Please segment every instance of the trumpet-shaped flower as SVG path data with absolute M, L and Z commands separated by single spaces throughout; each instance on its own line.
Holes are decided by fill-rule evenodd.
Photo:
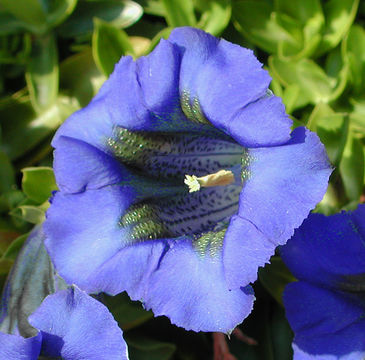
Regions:
M 284 292 L 284 302 L 288 319 L 295 334 L 293 346 L 294 352 L 294 359 L 301 360 L 317 359 L 322 360 L 360 360 L 365 358 L 365 209 L 365 205 L 360 205 L 356 211 L 352 212 L 342 213 L 327 217 L 320 214 L 312 214 L 295 233 L 281 251 L 283 259 L 293 273 L 300 281 L 288 284 Z
M 76 287 L 72 287 L 66 290 L 62 290 L 47 297 L 36 311 L 28 318 L 29 322 L 34 328 L 34 336 L 25 338 L 16 334 L 8 334 L 0 332 L 0 358 L 8 360 L 29 360 L 61 358 L 67 360 L 77 360 L 88 359 L 100 360 L 105 359 L 128 360 L 127 347 L 122 335 L 121 330 L 105 306 Z
M 167 315 L 173 323 L 192 330 L 229 332 L 250 313 L 254 299 L 249 283 L 255 281 L 258 267 L 266 263 L 278 244 L 284 244 L 324 194 L 331 171 L 324 148 L 316 135 L 301 127 L 290 133 L 291 124 L 280 98 L 273 96 L 268 89 L 270 77 L 251 51 L 193 28 L 178 28 L 173 31 L 168 40 L 162 40 L 152 53 L 135 61 L 130 57 L 123 57 L 98 94 L 87 107 L 73 114 L 61 127 L 54 138 L 55 156 L 54 168 L 60 191 L 54 197 L 45 222 L 46 245 L 57 270 L 66 281 L 76 284 L 86 291 L 114 294 L 126 290 L 133 300 L 139 299 L 157 315 Z

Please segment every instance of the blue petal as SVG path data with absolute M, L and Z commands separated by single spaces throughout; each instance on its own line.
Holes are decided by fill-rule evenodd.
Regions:
M 36 336 L 28 338 L 23 338 L 22 336 L 16 335 L 7 334 L 0 332 L 0 359 L 9 360 L 37 360 L 41 349 L 42 336 L 40 332 Z
M 68 193 L 72 193 L 84 191 L 88 189 L 95 189 L 120 182 L 122 178 L 128 176 L 128 174 L 124 167 L 116 160 L 110 156 L 85 142 L 70 137 L 60 136 L 57 142 L 57 148 L 54 153 L 54 167 L 57 183 L 61 191 Z
M 266 70 L 262 70 L 262 64 L 257 60 L 252 51 L 226 41 L 222 39 L 220 40 L 198 29 L 185 27 L 176 29 L 172 32 L 168 40 L 181 48 L 182 56 L 180 75 L 180 96 L 183 102 L 186 95 L 192 106 L 199 106 L 192 111 L 201 111 L 201 115 L 218 128 L 226 132 L 244 146 L 251 146 L 281 144 L 289 139 L 291 122 L 285 113 L 284 108 L 279 99 L 274 97 L 270 100 L 264 99 L 271 79 Z M 198 104 L 193 103 L 198 100 Z
M 121 216 L 131 204 L 134 197 L 129 188 L 113 186 L 77 194 L 64 194 L 59 192 L 54 196 L 52 205 L 47 212 L 47 219 L 43 226 L 47 237 L 45 244 L 58 272 L 69 283 L 76 283 L 84 289 L 89 289 L 89 279 L 97 275 L 97 268 L 128 244 L 128 236 L 125 230 L 119 224 Z
M 305 282 L 296 282 L 288 285 L 285 290 L 283 298 L 286 310 L 286 315 L 291 326 L 295 334 L 294 342 L 301 350 L 312 355 L 333 355 L 339 358 L 342 356 L 356 352 L 365 352 L 365 345 L 364 338 L 365 330 L 364 307 L 358 304 L 351 295 L 318 287 Z
M 56 149 L 58 145 L 59 136 L 73 137 L 86 142 L 102 150 L 107 151 L 105 140 L 113 136 L 113 130 L 117 126 L 133 130 L 176 132 L 198 130 L 203 128 L 186 119 L 181 109 L 178 88 L 180 60 L 180 53 L 177 47 L 166 41 L 162 40 L 152 53 L 145 57 L 139 58 L 135 63 L 131 57 L 122 57 L 109 78 L 103 85 L 99 92 L 87 107 L 78 111 L 68 118 L 56 134 L 52 144 Z
M 364 359 L 365 355 L 365 352 L 353 352 L 342 356 L 330 355 L 325 354 L 327 355 L 320 354 L 322 355 L 317 355 L 309 354 L 303 351 L 294 343 L 293 342 L 292 346 L 294 353 L 293 359 L 296 360 L 360 360 Z
M 170 247 L 161 260 L 158 268 L 150 275 L 148 293 L 144 301 L 146 307 L 151 308 L 156 316 L 167 315 L 173 323 L 188 330 L 201 331 L 217 331 L 229 333 L 248 316 L 252 309 L 254 297 L 249 287 L 229 291 L 225 278 L 221 258 L 221 251 L 212 256 L 207 253 L 203 255 L 199 254 L 189 238 L 180 238 L 170 242 Z
M 263 266 L 270 258 L 273 254 L 276 246 L 270 239 L 261 232 L 250 222 L 238 216 L 233 216 L 228 227 L 224 240 L 223 247 L 223 256 L 225 276 L 228 284 L 231 289 L 236 289 L 255 281 L 257 278 L 257 271 L 259 266 Z
M 346 275 L 351 275 L 365 273 L 365 229 L 363 225 L 365 217 L 365 205 L 359 205 L 358 209 L 353 212 L 344 212 L 327 217 L 321 214 L 311 214 L 304 222 L 300 228 L 296 230 L 295 234 L 281 250 L 282 258 L 293 273 L 297 278 L 319 284 L 323 284 L 338 287 L 346 285 Z
M 74 287 L 67 290 L 60 291 L 53 295 L 48 296 L 43 302 L 41 306 L 29 317 L 29 322 L 35 327 L 41 330 L 43 338 L 42 345 L 42 355 L 55 357 L 60 356 L 66 360 L 88 359 L 101 360 L 103 359 L 114 360 L 128 359 L 127 348 L 126 344 L 123 338 L 121 330 L 106 307 L 77 288 Z
M 295 228 L 299 226 L 309 213 L 322 198 L 326 190 L 331 169 L 325 150 L 317 135 L 303 128 L 298 128 L 293 131 L 291 141 L 282 146 L 266 148 L 250 149 L 251 161 L 249 165 L 249 176 L 243 188 L 240 198 L 239 215 L 243 218 L 251 222 L 265 235 L 277 245 L 282 244 L 292 236 Z

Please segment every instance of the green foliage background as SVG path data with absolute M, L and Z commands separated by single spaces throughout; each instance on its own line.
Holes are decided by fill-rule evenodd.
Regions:
M 33 225 L 43 221 L 49 197 L 56 186 L 52 169 L 52 150 L 50 142 L 55 131 L 70 114 L 88 103 L 111 72 L 122 55 L 142 56 L 148 54 L 162 37 L 166 38 L 174 27 L 186 25 L 194 26 L 253 50 L 272 76 L 271 90 L 282 98 L 296 126 L 305 125 L 318 134 L 325 145 L 334 168 L 327 193 L 315 211 L 330 214 L 346 209 L 355 209 L 359 202 L 364 202 L 365 81 L 365 3 L 356 0 L 78 0 L 0 0 L 0 284 L 3 284 L 17 254 Z M 132 360 L 157 359 L 212 359 L 212 340 L 210 334 L 187 332 L 171 325 L 166 318 L 154 318 L 137 303 L 132 303 L 124 293 L 116 297 L 103 299 L 124 331 Z M 260 345 L 250 346 L 234 338 L 230 342 L 231 352 L 239 359 L 292 359 L 291 346 L 292 334 L 285 318 L 280 296 L 286 283 L 294 280 L 279 258 L 273 256 L 272 263 L 259 271 L 259 280 L 255 284 L 257 299 L 254 311 L 241 327 L 244 332 L 257 340 Z

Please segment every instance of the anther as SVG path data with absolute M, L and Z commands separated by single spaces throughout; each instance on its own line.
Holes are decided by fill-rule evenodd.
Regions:
M 233 175 L 232 171 L 222 170 L 218 171 L 218 172 L 201 177 L 198 177 L 194 175 L 185 175 L 184 183 L 189 187 L 189 192 L 199 191 L 201 187 L 205 187 L 224 186 L 231 184 L 235 182 L 234 173 Z

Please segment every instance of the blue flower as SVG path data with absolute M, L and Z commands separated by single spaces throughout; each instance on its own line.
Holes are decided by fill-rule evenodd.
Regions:
M 105 306 L 76 287 L 72 287 L 48 296 L 34 313 L 28 318 L 29 322 L 34 328 L 35 336 L 26 338 L 16 334 L 8 334 L 0 332 L 0 358 L 8 360 L 36 360 L 41 354 L 43 359 L 52 359 L 61 357 L 66 360 L 80 360 L 84 359 L 97 360 L 119 360 L 128 359 L 127 348 L 121 330 Z
M 361 205 L 353 212 L 343 212 L 329 217 L 319 214 L 312 214 L 295 233 L 293 237 L 281 250 L 282 258 L 289 268 L 300 281 L 288 284 L 283 297 L 288 320 L 295 334 L 293 345 L 295 359 L 302 360 L 312 359 L 325 360 L 359 360 L 365 358 L 365 205 Z
M 258 267 L 268 261 L 276 246 L 285 242 L 324 194 L 331 171 L 325 151 L 317 136 L 304 128 L 299 128 L 290 133 L 292 123 L 286 114 L 282 102 L 268 90 L 270 77 L 251 51 L 212 36 L 200 30 L 186 27 L 175 29 L 168 40 L 162 40 L 152 53 L 135 61 L 130 57 L 123 57 L 98 94 L 87 107 L 73 114 L 60 128 L 53 141 L 55 152 L 54 168 L 60 191 L 54 196 L 45 225 L 47 236 L 46 245 L 57 270 L 67 282 L 76 284 L 86 291 L 116 294 L 126 290 L 132 299 L 141 301 L 157 315 L 167 315 L 174 324 L 197 331 L 214 331 L 229 332 L 251 312 L 254 299 L 249 283 L 255 281 Z

